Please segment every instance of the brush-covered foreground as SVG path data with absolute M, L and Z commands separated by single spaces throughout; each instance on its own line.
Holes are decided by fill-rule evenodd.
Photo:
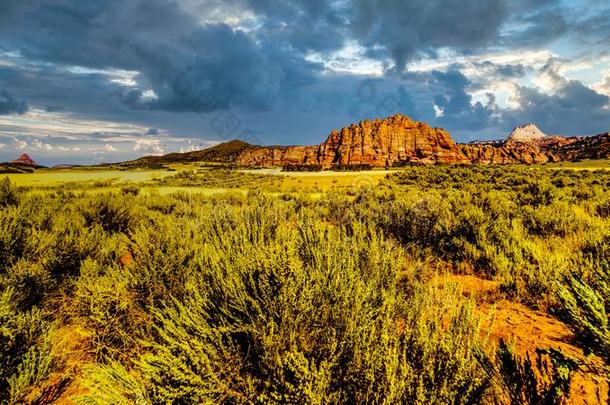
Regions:
M 353 177 L 354 188 L 342 183 L 300 192 L 297 180 L 226 170 L 179 171 L 132 184 L 72 184 L 73 192 L 58 186 L 17 186 L 7 179 L 0 182 L 0 400 L 4 403 L 289 403 L 393 403 L 418 404 L 465 403 L 559 404 L 607 402 L 610 342 L 610 171 L 578 171 L 539 167 L 411 167 L 390 174 L 378 184 Z M 505 302 L 572 330 L 570 341 L 551 347 L 541 337 L 539 346 L 519 350 L 518 337 L 500 336 L 495 326 L 493 303 Z M 495 286 L 492 292 L 473 294 L 450 272 Z M 165 195 L 154 192 L 155 187 L 234 190 L 215 193 L 181 192 Z M 574 381 L 589 382 L 588 388 L 576 387 Z

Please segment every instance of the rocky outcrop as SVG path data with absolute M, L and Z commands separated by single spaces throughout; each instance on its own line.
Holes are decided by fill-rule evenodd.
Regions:
M 40 166 L 26 153 L 23 153 L 19 158 L 9 162 L 7 163 L 14 165 L 19 165 L 26 166 L 36 167 Z
M 578 141 L 583 138 L 577 137 L 550 136 L 545 134 L 534 124 L 530 123 L 522 126 L 516 127 L 505 140 L 501 141 L 487 142 L 474 142 L 467 145 L 460 145 L 463 154 L 473 163 L 496 164 L 513 164 L 517 163 L 534 164 L 553 162 L 557 162 L 563 159 L 559 152 L 564 147 Z
M 516 127 L 504 142 L 506 145 L 511 147 L 520 144 L 534 145 L 543 149 L 549 149 L 553 147 L 568 145 L 582 139 L 582 137 L 571 137 L 547 135 L 542 132 L 535 124 L 530 123 L 522 126 Z
M 320 146 L 321 156 L 320 164 L 325 168 L 335 164 L 344 165 L 370 164 L 375 167 L 391 166 L 397 162 L 428 163 L 465 163 L 465 159 L 460 155 L 458 146 L 453 140 L 448 132 L 443 129 L 431 127 L 425 123 L 413 121 L 408 116 L 396 115 L 383 120 L 364 121 L 338 131 L 333 131 L 325 142 Z
M 546 135 L 534 124 L 530 123 L 515 128 L 507 138 L 507 142 L 528 143 L 537 141 L 546 137 Z
M 375 167 L 384 167 L 391 166 L 399 162 L 427 164 L 440 163 L 469 163 L 469 159 L 460 152 L 460 148 L 453 140 L 448 132 L 439 128 L 433 128 L 424 123 L 415 121 L 404 115 L 397 115 L 384 119 L 366 120 L 342 129 L 332 131 L 326 141 L 316 146 L 270 147 L 262 147 L 245 150 L 236 161 L 237 165 L 246 166 L 273 167 L 292 165 L 318 165 L 323 168 L 332 168 L 333 166 L 368 165 Z
M 557 155 L 562 160 L 570 161 L 571 160 L 594 159 L 610 159 L 610 133 L 605 133 L 594 136 L 586 137 L 571 138 L 572 140 L 570 143 L 551 147 L 551 151 Z
M 281 167 L 292 166 L 293 170 L 309 165 L 305 169 L 319 168 L 323 169 L 353 167 L 388 167 L 406 164 L 536 164 L 566 160 L 610 157 L 610 134 L 604 134 L 593 137 L 566 137 L 546 135 L 533 124 L 529 124 L 515 128 L 505 140 L 475 142 L 457 145 L 446 130 L 415 121 L 404 115 L 395 115 L 384 119 L 365 120 L 339 130 L 334 130 L 322 144 L 310 146 L 275 146 L 265 147 L 253 145 L 240 141 L 232 141 L 199 151 L 141 158 L 130 163 L 139 165 L 164 163 L 201 161 L 229 163 L 244 167 Z
M 235 162 L 239 166 L 270 167 L 280 167 L 288 165 L 315 165 L 319 164 L 319 146 L 273 146 L 269 147 L 256 147 L 245 150 L 239 155 Z
M 324 168 L 367 165 L 374 167 L 387 167 L 399 164 L 432 164 L 436 163 L 457 164 L 536 164 L 577 159 L 607 157 L 610 152 L 608 134 L 591 137 L 566 137 L 545 135 L 535 124 L 529 124 L 515 128 L 505 140 L 490 142 L 475 142 L 468 144 L 456 144 L 448 132 L 443 129 L 431 127 L 424 123 L 415 121 L 404 115 L 395 115 L 385 119 L 367 120 L 339 130 L 334 130 L 322 144 L 314 146 L 268 147 L 250 147 L 241 152 L 235 162 L 241 166 L 272 167 L 314 165 Z
M 249 148 L 241 153 L 236 162 L 239 166 L 278 167 L 296 165 L 315 165 L 325 168 L 366 165 L 374 167 L 387 167 L 403 164 L 514 164 L 518 163 L 531 164 L 560 161 L 560 157 L 549 147 L 573 142 L 572 138 L 550 137 L 541 132 L 533 123 L 516 128 L 506 140 L 493 142 L 476 142 L 465 145 L 456 144 L 446 130 L 432 127 L 424 123 L 415 121 L 404 115 L 395 115 L 385 119 L 367 120 L 339 130 L 334 130 L 322 144 L 316 146 L 264 147 Z
M 506 142 L 499 146 L 495 146 L 487 144 L 476 144 L 460 145 L 461 152 L 466 157 L 469 162 L 479 164 L 510 164 L 523 163 L 528 164 L 554 162 L 559 161 L 558 157 L 550 151 L 543 150 L 534 144 L 516 143 L 510 143 Z

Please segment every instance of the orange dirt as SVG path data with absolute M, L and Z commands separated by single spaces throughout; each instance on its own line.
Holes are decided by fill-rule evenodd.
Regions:
M 91 336 L 85 329 L 77 326 L 66 326 L 57 331 L 56 338 L 53 349 L 54 356 L 63 362 L 64 368 L 61 374 L 74 376 L 73 378 L 62 391 L 60 396 L 52 402 L 55 404 L 65 404 L 72 405 L 76 403 L 70 399 L 80 394 L 85 394 L 87 389 L 79 385 L 79 378 L 81 377 L 82 365 L 93 361 L 87 349 L 89 348 Z
M 491 339 L 495 341 L 502 339 L 514 343 L 516 352 L 523 356 L 527 353 L 535 359 L 535 349 L 540 348 L 545 349 L 552 348 L 558 350 L 579 363 L 579 369 L 573 373 L 571 392 L 568 400 L 568 404 L 607 404 L 609 400 L 608 394 L 609 386 L 603 360 L 595 355 L 586 356 L 581 348 L 574 343 L 574 334 L 565 324 L 543 312 L 533 310 L 521 304 L 509 301 L 503 298 L 498 290 L 499 283 L 472 276 L 462 275 L 450 275 L 438 278 L 440 283 L 448 279 L 459 284 L 465 295 L 472 297 L 477 301 L 478 310 L 485 318 L 490 319 L 489 324 Z
M 123 268 L 129 266 L 133 261 L 133 257 L 130 251 L 126 250 L 120 255 L 119 259 L 119 263 Z

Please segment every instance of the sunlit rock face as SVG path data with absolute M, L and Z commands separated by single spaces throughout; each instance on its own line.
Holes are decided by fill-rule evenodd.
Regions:
M 425 123 L 414 121 L 404 115 L 395 115 L 385 119 L 367 120 L 339 130 L 333 130 L 324 143 L 315 146 L 271 147 L 254 148 L 244 151 L 237 160 L 238 165 L 270 167 L 294 164 L 319 165 L 324 168 L 329 168 L 335 165 L 370 165 L 374 167 L 383 167 L 390 166 L 398 162 L 407 162 L 427 164 L 436 163 L 468 163 L 468 159 L 460 153 L 460 148 L 453 140 L 448 132 L 442 129 L 431 127 Z
M 335 166 L 356 166 L 389 167 L 400 164 L 518 164 L 535 164 L 583 158 L 607 157 L 608 135 L 604 134 L 593 137 L 567 137 L 545 135 L 535 124 L 528 124 L 515 128 L 506 139 L 494 142 L 474 142 L 467 144 L 457 144 L 446 130 L 432 127 L 425 123 L 415 121 L 404 115 L 395 115 L 384 119 L 365 120 L 339 130 L 333 130 L 325 141 L 319 145 L 309 146 L 284 146 L 262 147 L 255 146 L 245 149 L 237 156 L 236 163 L 241 166 L 276 167 L 296 165 L 314 165 L 323 168 L 331 168 Z

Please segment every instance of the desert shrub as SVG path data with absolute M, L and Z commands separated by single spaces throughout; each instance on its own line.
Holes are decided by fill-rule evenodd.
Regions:
M 134 185 L 130 185 L 128 186 L 123 186 L 121 189 L 122 194 L 127 195 L 131 195 L 135 196 L 139 195 L 140 191 L 140 188 Z
M 609 308 L 607 297 L 610 292 L 610 285 L 607 281 L 607 275 L 602 275 L 596 287 L 572 277 L 559 289 L 559 295 L 562 305 L 562 315 L 577 333 L 578 339 L 582 341 L 586 348 L 603 356 L 606 360 L 610 362 L 610 332 L 608 312 Z
M 576 184 L 572 189 L 572 195 L 576 200 L 583 201 L 588 200 L 592 198 L 594 194 L 591 188 L 592 187 L 587 186 L 583 184 Z
M 526 363 L 514 356 L 504 369 L 487 353 L 473 305 L 449 282 L 440 288 L 430 281 L 430 272 L 448 267 L 501 282 L 503 296 L 560 315 L 590 350 L 607 357 L 609 223 L 604 211 L 610 173 L 543 169 L 539 167 L 410 167 L 388 176 L 376 187 L 312 193 L 275 193 L 278 181 L 260 175 L 203 168 L 151 183 L 159 185 L 232 188 L 230 193 L 145 193 L 119 192 L 90 193 L 92 185 L 76 184 L 73 192 L 60 192 L 53 187 L 34 193 L 19 188 L 19 202 L 0 208 L 0 347 L 1 358 L 0 397 L 9 399 L 11 378 L 16 398 L 26 402 L 57 380 L 56 365 L 45 357 L 44 337 L 55 327 L 79 328 L 86 336 L 78 350 L 90 362 L 82 381 L 91 391 L 77 400 L 92 403 L 207 402 L 278 403 L 461 403 L 499 400 L 495 391 L 500 380 L 506 395 L 524 400 L 551 398 L 555 380 L 550 361 L 546 380 L 532 383 Z
M 79 280 L 76 284 L 73 298 L 66 310 L 71 316 L 90 331 L 91 338 L 90 351 L 99 361 L 106 361 L 113 359 L 127 360 L 124 354 L 133 352 L 138 345 L 137 339 L 145 336 L 148 331 L 147 324 L 149 320 L 145 312 L 138 305 L 137 291 L 132 286 L 133 276 L 128 272 L 123 271 L 116 266 L 105 268 L 95 261 L 88 259 L 82 263 Z
M 557 192 L 555 187 L 551 184 L 544 181 L 539 180 L 537 181 L 531 181 L 519 190 L 518 195 L 518 199 L 521 204 L 534 206 L 535 207 L 549 205 L 557 199 Z
M 117 362 L 113 362 L 107 365 L 88 365 L 85 370 L 88 378 L 84 383 L 93 395 L 89 394 L 82 395 L 72 398 L 76 403 L 89 404 L 117 404 L 115 405 L 147 404 L 152 403 L 147 390 L 141 381 L 140 381 L 122 365 Z
M 528 353 L 524 359 L 520 359 L 504 341 L 500 341 L 497 355 L 499 366 L 499 373 L 504 391 L 510 399 L 511 404 L 516 405 L 524 404 L 557 405 L 564 404 L 570 391 L 571 373 L 578 367 L 576 363 L 555 349 L 544 350 L 540 349 L 536 350 L 535 364 Z
M 36 346 L 40 336 L 48 330 L 48 324 L 43 318 L 42 312 L 37 308 L 27 311 L 20 311 L 15 304 L 14 298 L 15 290 L 11 287 L 0 291 L 0 398 L 18 398 L 29 387 L 40 379 L 44 378 L 46 367 L 40 370 L 40 374 L 33 377 L 23 375 L 37 372 L 36 368 L 40 359 L 42 365 L 46 364 L 48 356 L 46 352 L 39 355 Z
M 137 219 L 130 209 L 131 201 L 126 196 L 120 197 L 112 195 L 104 194 L 92 200 L 89 207 L 84 210 L 83 215 L 87 227 L 91 227 L 98 224 L 105 232 L 112 233 L 128 233 L 131 228 L 135 226 Z
M 0 274 L 22 257 L 26 249 L 29 236 L 29 232 L 26 221 L 19 208 L 14 207 L 6 208 L 0 210 Z
M 610 197 L 606 197 L 605 199 L 598 203 L 598 204 L 595 211 L 597 215 L 605 219 L 606 219 L 610 218 Z
M 597 353 L 610 362 L 610 237 L 606 236 L 600 240 L 592 242 L 583 248 L 583 256 L 578 263 L 581 267 L 578 272 L 568 276 L 559 289 L 558 295 L 562 305 L 560 314 L 575 332 L 587 350 Z
M 19 201 L 19 194 L 17 190 L 8 177 L 4 177 L 0 182 L 0 207 L 14 206 L 18 205 Z
M 221 167 L 220 169 L 199 169 L 198 171 L 190 170 L 181 171 L 173 175 L 168 176 L 158 181 L 160 185 L 190 187 L 209 187 L 226 188 L 230 189 L 235 188 L 239 188 L 254 189 L 258 187 L 264 186 L 268 187 L 273 186 L 278 179 L 274 176 L 226 169 Z
M 409 244 L 414 243 L 425 246 L 431 246 L 439 243 L 447 225 L 446 218 L 450 216 L 450 207 L 440 198 L 436 196 L 426 196 L 415 201 L 403 200 L 397 200 L 390 204 L 384 206 L 381 211 L 381 216 L 379 219 L 381 227 L 404 243 Z
M 589 219 L 587 215 L 576 207 L 570 205 L 566 202 L 557 202 L 552 204 L 535 208 L 527 206 L 522 209 L 523 221 L 526 228 L 532 234 L 544 237 L 555 236 L 565 237 L 576 232 L 585 232 L 589 226 Z
M 155 310 L 157 340 L 151 343 L 150 352 L 143 356 L 137 370 L 153 402 L 357 403 L 364 402 L 383 403 L 406 402 L 417 403 L 473 401 L 482 396 L 489 382 L 474 360 L 474 352 L 481 346 L 471 306 L 463 303 L 459 294 L 444 293 L 421 286 L 409 295 L 395 283 L 399 262 L 396 249 L 372 229 L 356 225 L 349 232 L 337 228 L 323 229 L 313 224 L 305 213 L 297 229 L 289 229 L 264 237 L 259 232 L 266 227 L 260 213 L 250 213 L 245 221 L 225 226 L 222 234 L 201 246 L 198 273 L 188 284 L 185 298 L 172 300 Z M 89 400 L 108 385 L 115 366 L 106 372 L 97 371 L 90 379 L 93 390 Z M 126 376 L 123 391 L 114 394 L 123 400 L 134 395 L 136 384 Z
M 129 246 L 129 250 L 132 254 L 134 259 L 130 268 L 135 276 L 131 281 L 132 287 L 137 293 L 137 300 L 149 305 L 166 298 L 171 295 L 180 295 L 189 276 L 195 270 L 193 261 L 196 255 L 196 248 L 194 242 L 196 229 L 194 225 L 190 225 L 174 221 L 159 219 L 156 223 L 141 227 L 134 231 Z
M 8 378 L 9 391 L 8 396 L 10 403 L 50 403 L 58 399 L 61 390 L 57 390 L 57 386 L 50 386 L 45 383 L 52 373 L 58 366 L 57 361 L 54 357 L 51 350 L 51 345 L 52 333 L 48 331 L 41 338 L 42 341 L 38 344 L 30 347 L 28 351 L 25 353 L 16 369 L 15 373 Z M 67 377 L 60 377 L 56 384 L 61 386 L 67 381 Z
M 54 221 L 52 230 L 47 233 L 47 239 L 45 243 L 44 256 L 43 263 L 50 271 L 54 278 L 61 279 L 67 277 L 73 277 L 79 274 L 81 263 L 87 258 L 93 255 L 99 250 L 106 238 L 101 227 L 87 228 L 83 217 L 72 214 L 68 214 L 64 215 L 58 214 Z
M 6 270 L 6 275 L 0 276 L 0 287 L 5 288 L 14 288 L 14 294 L 12 299 L 15 306 L 22 311 L 27 311 L 34 307 L 41 307 L 47 295 L 56 289 L 57 284 L 47 269 L 39 263 L 34 263 L 23 260 L 22 259 Z

